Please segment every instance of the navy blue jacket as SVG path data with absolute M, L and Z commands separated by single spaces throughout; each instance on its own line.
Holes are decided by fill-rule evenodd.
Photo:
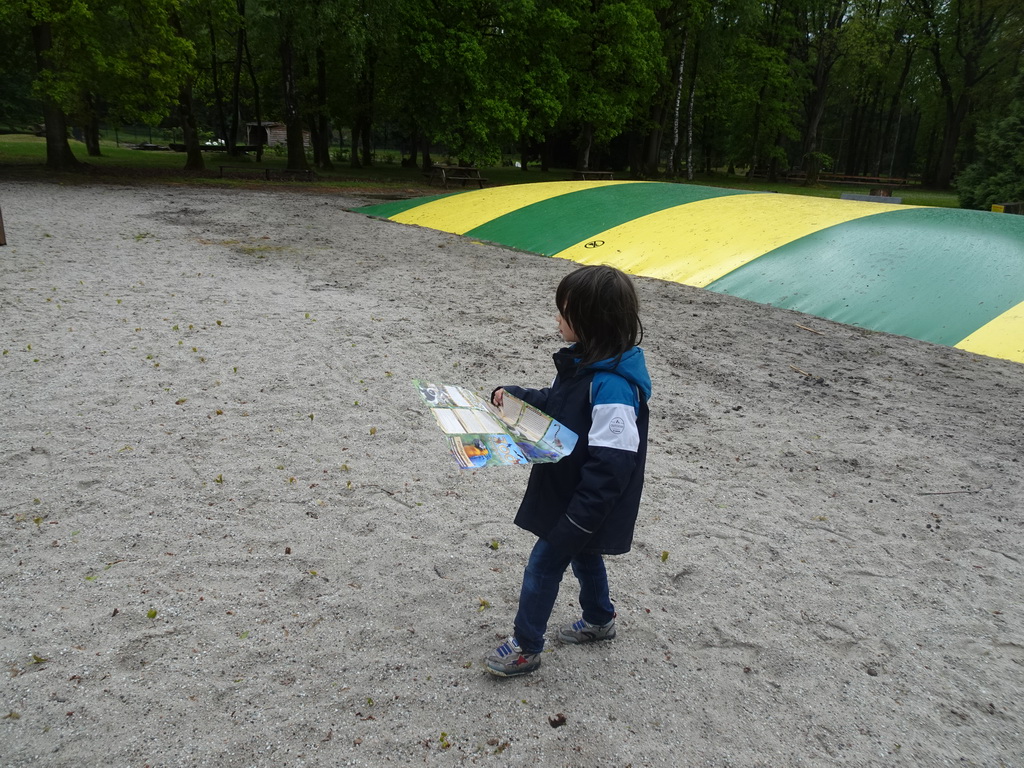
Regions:
M 515 523 L 573 556 L 583 551 L 617 555 L 630 550 L 641 496 L 646 461 L 651 383 L 641 348 L 636 347 L 615 358 L 602 361 L 580 370 L 572 346 L 554 354 L 557 375 L 551 387 L 538 390 L 513 386 L 503 387 L 506 391 L 540 409 L 574 431 L 580 437 L 572 453 L 556 463 L 534 464 Z

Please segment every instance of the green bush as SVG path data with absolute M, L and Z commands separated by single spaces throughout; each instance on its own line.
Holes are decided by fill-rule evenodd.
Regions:
M 1009 105 L 1005 116 L 980 130 L 977 145 L 979 159 L 960 174 L 956 182 L 961 207 L 989 210 L 992 204 L 1024 201 L 1024 76 L 1016 86 L 1017 96 Z

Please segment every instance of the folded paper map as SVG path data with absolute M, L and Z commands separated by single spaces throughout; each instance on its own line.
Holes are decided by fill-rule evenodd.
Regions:
M 504 392 L 502 408 L 498 408 L 476 393 L 464 387 L 414 380 L 414 384 L 445 435 L 452 453 L 460 467 L 468 469 L 490 466 L 556 462 L 571 453 L 577 441 L 577 435 L 566 427 L 534 407 Z

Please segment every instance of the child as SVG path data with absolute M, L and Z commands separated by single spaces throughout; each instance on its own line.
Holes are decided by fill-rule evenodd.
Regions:
M 559 630 L 559 641 L 578 644 L 614 638 L 616 613 L 610 599 L 603 554 L 621 554 L 630 550 L 643 483 L 648 429 L 648 406 L 651 384 L 641 347 L 642 332 L 635 289 L 626 274 L 609 266 L 585 266 L 564 277 L 556 291 L 558 331 L 568 346 L 553 355 L 557 373 L 552 386 L 539 390 L 511 386 L 495 389 L 490 399 L 500 408 L 505 391 L 535 406 L 576 432 L 580 438 L 572 453 L 557 463 L 534 464 L 515 524 L 539 536 L 525 570 L 513 635 L 485 658 L 490 673 L 504 677 L 528 674 L 540 667 L 546 629 L 564 572 L 570 565 L 580 585 L 581 619 Z

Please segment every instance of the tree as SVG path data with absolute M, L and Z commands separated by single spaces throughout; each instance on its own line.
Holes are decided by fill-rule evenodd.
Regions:
M 828 156 L 819 150 L 819 129 L 827 105 L 833 70 L 837 62 L 844 54 L 844 36 L 848 19 L 849 0 L 811 0 L 797 18 L 802 34 L 797 46 L 800 59 L 809 75 L 809 86 L 805 100 L 805 117 L 801 160 L 806 172 L 805 185 L 816 185 L 821 164 L 829 161 Z
M 34 54 L 29 34 L 15 25 L 15 19 L 5 18 L 4 11 L 0 11 L 0 51 L 7 51 L 7 56 L 0 56 L 0 127 L 9 131 L 25 130 L 28 126 L 41 123 L 41 116 L 38 103 L 32 96 L 31 88 L 33 73 L 32 59 Z
M 748 0 L 715 3 L 705 23 L 698 28 L 702 52 L 699 69 L 695 73 L 696 101 L 701 107 L 693 120 L 694 131 L 702 149 L 704 170 L 710 171 L 715 164 L 727 166 L 730 174 L 735 172 L 736 160 L 747 160 L 750 145 L 745 133 L 745 121 L 737 118 L 750 108 L 746 66 L 737 52 L 742 49 L 741 43 L 760 15 L 760 5 Z
M 941 148 L 931 176 L 934 186 L 948 189 L 954 176 L 958 149 L 968 119 L 980 98 L 982 85 L 991 80 L 1006 79 L 1012 72 L 1006 66 L 1017 66 L 1024 39 L 1021 18 L 1022 9 L 1019 0 L 908 0 L 919 17 L 922 44 L 931 55 L 945 113 L 942 128 Z
M 236 142 L 241 135 L 242 85 L 242 70 L 245 69 L 252 89 L 253 110 L 257 125 L 256 146 L 257 161 L 261 163 L 265 141 L 262 128 L 261 90 L 249 42 L 249 29 L 246 14 L 246 0 L 236 0 L 236 8 L 238 23 L 235 35 L 235 60 L 233 64 L 232 87 L 232 113 L 230 133 L 232 142 Z M 248 134 L 245 143 L 249 143 Z M 229 152 L 233 145 L 229 143 Z
M 265 54 L 271 49 L 276 56 L 277 75 L 276 82 L 281 94 L 281 112 L 286 128 L 287 163 L 290 170 L 307 170 L 309 166 L 306 154 L 306 132 L 308 128 L 314 163 L 321 168 L 332 168 L 329 147 L 332 132 L 331 117 L 344 98 L 339 96 L 351 71 L 346 55 L 351 49 L 354 32 L 367 17 L 383 17 L 374 6 L 374 0 L 265 0 L 258 7 L 258 36 Z M 367 130 L 366 145 L 369 152 L 370 136 Z
M 661 143 L 664 133 L 669 132 L 671 136 L 666 173 L 673 177 L 678 171 L 684 154 L 689 159 L 692 153 L 693 110 L 699 71 L 698 64 L 702 33 L 714 9 L 703 0 L 670 0 L 655 11 L 661 33 L 666 76 L 662 78 L 650 110 L 650 132 L 646 141 L 646 151 L 638 169 L 642 175 L 649 176 L 658 173 Z M 685 77 L 688 63 L 691 74 L 686 105 L 686 123 L 685 154 L 680 146 L 683 123 Z M 687 162 L 687 175 L 693 174 L 691 164 Z
M 796 118 L 801 91 L 791 65 L 790 53 L 798 36 L 794 18 L 794 0 L 772 0 L 762 5 L 758 20 L 737 43 L 739 93 L 735 102 L 739 125 L 746 126 L 746 146 L 744 155 L 752 170 L 767 165 L 770 179 L 776 179 L 779 163 L 788 160 L 782 141 L 797 137 Z
M 179 82 L 176 100 L 176 107 L 183 136 L 186 156 L 184 170 L 204 170 L 205 164 L 200 145 L 194 98 L 195 80 L 195 73 L 191 68 L 184 73 Z M 178 9 L 173 9 L 169 16 L 169 22 L 176 35 L 182 40 L 186 39 L 186 32 L 183 24 L 182 15 Z M 184 18 L 190 22 L 190 27 L 196 37 L 199 37 L 200 22 L 196 19 L 197 14 L 189 13 Z
M 500 34 L 493 38 L 489 55 L 499 68 L 495 83 L 507 97 L 505 128 L 510 143 L 518 145 L 521 171 L 526 172 L 532 155 L 540 148 L 541 170 L 548 170 L 549 153 L 546 149 L 547 135 L 558 123 L 569 94 L 570 76 L 562 60 L 562 54 L 579 25 L 563 1 L 532 4 L 524 4 L 512 23 L 506 23 Z
M 406 130 L 424 138 L 424 165 L 430 164 L 426 143 L 440 144 L 452 155 L 471 161 L 497 161 L 503 144 L 518 140 L 526 123 L 520 89 L 510 83 L 509 40 L 524 39 L 520 31 L 531 15 L 532 0 L 509 0 L 497 4 L 488 0 L 436 0 L 426 3 L 412 1 L 399 4 L 401 14 L 392 50 L 385 57 L 389 96 L 400 103 Z
M 859 0 L 845 31 L 845 55 L 837 62 L 834 86 L 825 123 L 836 138 L 829 146 L 838 170 L 844 174 L 889 175 L 908 175 L 911 165 L 909 153 L 899 151 L 901 140 L 912 134 L 906 128 L 912 121 L 908 118 L 921 108 L 911 83 L 920 50 L 915 36 L 910 33 L 910 13 L 903 0 Z
M 605 144 L 621 133 L 636 115 L 647 109 L 664 73 L 665 62 L 657 21 L 650 4 L 642 0 L 581 0 L 573 6 L 574 18 L 578 25 L 563 56 L 563 61 L 569 73 L 571 87 L 563 115 L 565 121 L 577 131 L 577 169 L 584 170 L 590 167 L 592 148 Z
M 47 167 L 52 170 L 72 169 L 80 165 L 71 150 L 67 135 L 67 120 L 64 105 L 72 102 L 77 90 L 66 82 L 62 76 L 74 59 L 75 46 L 60 44 L 61 39 L 66 36 L 66 31 L 85 21 L 87 9 L 75 4 L 65 10 L 54 7 L 55 3 L 39 3 L 15 2 L 7 5 L 7 17 L 31 36 L 36 68 L 32 89 L 41 102 L 45 127 Z
M 1005 116 L 992 122 L 980 130 L 978 141 L 978 160 L 966 168 L 959 177 L 956 184 L 962 208 L 990 209 L 992 204 L 1011 202 L 1024 202 L 1024 75 L 1019 75 L 1016 82 L 1016 96 L 1005 110 Z
M 172 31 L 165 0 L 127 0 L 121 3 L 88 3 L 84 0 L 9 0 L 0 11 L 0 21 L 31 37 L 35 56 L 33 92 L 41 103 L 46 127 L 47 167 L 57 170 L 79 166 L 67 140 L 68 115 L 86 125 L 91 139 L 96 139 L 97 111 L 101 106 L 114 116 L 153 123 L 167 114 L 180 82 L 191 63 L 192 45 Z M 92 141 L 93 151 L 98 151 L 98 141 Z
M 329 39 L 321 41 L 325 79 L 317 78 L 317 89 L 322 89 L 326 100 L 317 105 L 317 113 L 327 129 L 327 119 L 339 126 L 349 126 L 352 135 L 350 161 L 352 168 L 372 164 L 374 124 L 379 112 L 386 111 L 378 106 L 378 95 L 382 88 L 380 70 L 388 68 L 380 62 L 395 48 L 392 43 L 402 25 L 402 4 L 396 0 L 348 0 L 345 4 L 336 7 L 332 14 L 334 21 L 324 27 L 330 30 Z M 402 105 L 396 102 L 394 116 L 401 119 Z M 318 55 L 318 74 L 321 61 Z
M 832 156 L 843 173 L 879 175 L 925 171 L 925 179 L 944 185 L 974 159 L 981 126 L 995 122 L 1024 55 L 1024 7 L 1019 0 L 388 0 L 8 0 L 0 5 L 0 108 L 30 122 L 45 117 L 48 164 L 56 169 L 77 164 L 67 137 L 68 124 L 83 127 L 88 151 L 98 153 L 100 120 L 157 124 L 175 109 L 184 127 L 187 168 L 203 167 L 198 131 L 211 128 L 232 150 L 243 135 L 243 118 L 283 120 L 289 127 L 289 166 L 305 168 L 307 129 L 317 167 L 328 168 L 333 129 L 351 129 L 354 164 L 369 164 L 380 136 L 398 137 L 412 162 L 430 163 L 430 146 L 467 161 L 491 162 L 510 149 L 521 153 L 523 169 L 542 146 L 575 141 L 577 167 L 589 168 L 604 151 L 639 176 L 656 176 L 663 155 L 671 153 L 669 173 L 743 162 L 770 172 L 802 163 L 812 184 L 818 159 Z

